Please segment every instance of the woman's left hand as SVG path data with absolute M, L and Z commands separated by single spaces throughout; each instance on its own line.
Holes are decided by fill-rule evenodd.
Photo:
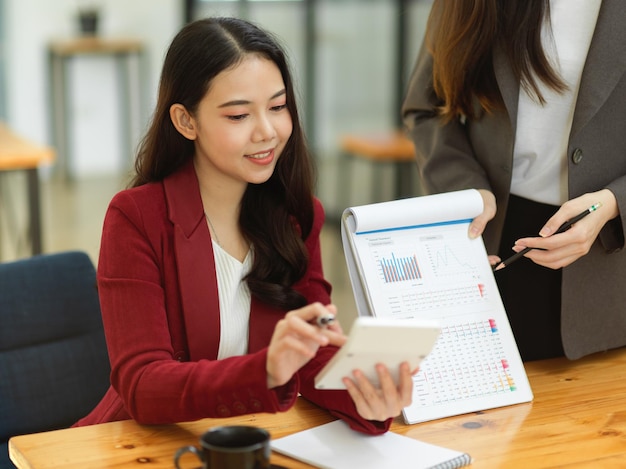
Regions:
M 593 243 L 604 225 L 619 214 L 616 198 L 610 190 L 604 189 L 593 193 L 588 193 L 564 203 L 561 207 L 546 223 L 540 231 L 540 237 L 528 237 L 517 240 L 513 249 L 516 253 L 528 247 L 536 248 L 524 255 L 539 265 L 554 269 L 565 267 L 588 253 Z M 569 230 L 559 234 L 555 234 L 561 225 L 568 220 L 576 216 L 596 203 L 602 203 L 601 207 L 573 225 Z
M 360 370 L 355 370 L 352 378 L 344 378 L 343 381 L 346 386 L 347 390 L 355 404 L 357 411 L 361 417 L 367 420 L 385 421 L 389 418 L 399 415 L 404 407 L 410 405 L 412 400 L 413 384 L 412 376 L 417 370 L 411 371 L 408 363 L 403 362 L 399 370 L 399 381 L 397 385 L 385 365 L 377 364 L 376 369 L 380 384 L 378 388 L 371 383 Z
M 497 208 L 495 196 L 492 192 L 484 189 L 479 189 L 478 191 L 483 200 L 483 212 L 474 218 L 470 224 L 468 234 L 471 239 L 477 238 L 479 236 L 483 233 L 488 222 L 492 220 L 496 214 Z

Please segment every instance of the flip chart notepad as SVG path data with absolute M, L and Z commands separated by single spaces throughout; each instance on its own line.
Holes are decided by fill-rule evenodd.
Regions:
M 469 454 L 427 443 L 391 432 L 375 436 L 365 435 L 351 430 L 345 422 L 339 420 L 271 441 L 272 449 L 294 458 L 323 469 L 396 469 L 404 467 L 414 469 L 454 469 L 471 463 Z
M 477 190 L 467 190 L 347 208 L 342 217 L 342 241 L 359 315 L 402 319 L 413 318 L 436 319 L 442 327 L 442 332 L 432 352 L 422 363 L 420 371 L 414 378 L 413 403 L 402 412 L 407 423 L 414 423 L 491 408 L 531 401 L 533 396 L 498 290 L 482 239 L 469 239 L 468 230 L 470 221 L 483 210 L 482 199 Z

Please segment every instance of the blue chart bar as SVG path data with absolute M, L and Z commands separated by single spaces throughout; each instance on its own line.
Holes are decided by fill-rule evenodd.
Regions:
M 415 255 L 410 257 L 398 258 L 392 252 L 392 258 L 390 259 L 383 258 L 379 261 L 385 283 L 398 282 L 408 280 L 416 280 L 422 277 L 420 269 Z

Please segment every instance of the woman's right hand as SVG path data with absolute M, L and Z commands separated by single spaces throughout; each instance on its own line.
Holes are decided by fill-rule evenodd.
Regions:
M 269 345 L 266 365 L 268 389 L 283 385 L 288 382 L 297 371 L 316 355 L 319 348 L 328 345 L 342 346 L 347 339 L 337 321 L 324 328 L 319 327 L 314 323 L 318 317 L 330 314 L 336 316 L 336 307 L 332 305 L 325 306 L 318 302 L 290 312 L 277 323 Z

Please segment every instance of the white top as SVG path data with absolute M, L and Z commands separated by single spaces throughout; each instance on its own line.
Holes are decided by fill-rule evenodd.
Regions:
M 539 202 L 555 205 L 560 205 L 568 199 L 567 176 L 567 146 L 582 73 L 600 9 L 601 0 L 550 0 L 552 37 L 545 24 L 542 30 L 542 41 L 548 58 L 569 88 L 564 93 L 559 93 L 547 87 L 539 80 L 539 86 L 546 103 L 543 107 L 520 87 L 511 192 L 516 195 Z
M 242 263 L 221 248 L 218 243 L 213 240 L 213 246 L 218 288 L 220 315 L 220 339 L 218 355 L 218 359 L 247 354 L 251 295 L 247 283 L 242 280 L 252 267 L 252 250 L 250 250 Z

